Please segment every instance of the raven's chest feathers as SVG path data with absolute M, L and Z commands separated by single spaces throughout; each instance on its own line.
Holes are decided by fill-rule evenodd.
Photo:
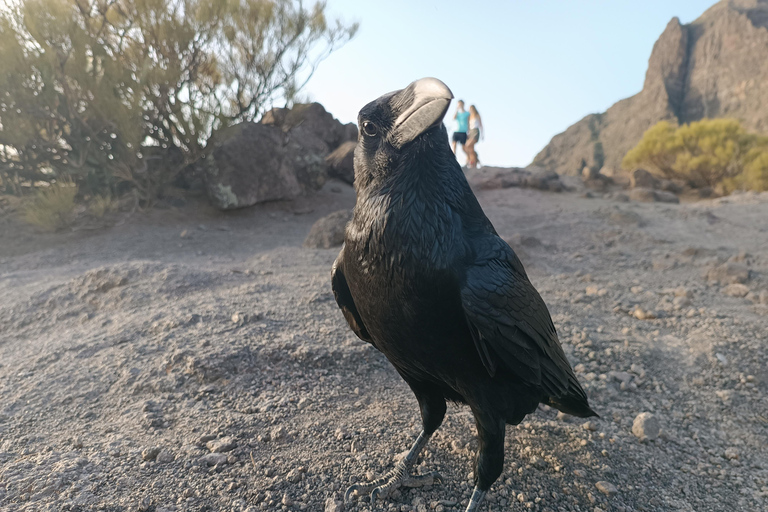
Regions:
M 454 204 L 437 190 L 430 190 L 426 187 L 414 186 L 406 189 L 382 190 L 370 195 L 360 194 L 355 209 L 354 218 L 347 230 L 347 243 L 356 257 L 356 263 L 364 274 L 381 273 L 391 277 L 427 277 L 430 273 L 445 271 L 463 257 L 465 251 L 462 234 L 462 222 Z

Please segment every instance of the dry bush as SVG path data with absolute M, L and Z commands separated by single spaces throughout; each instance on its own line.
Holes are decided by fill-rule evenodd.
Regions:
M 736 119 L 705 119 L 678 127 L 663 121 L 646 131 L 638 145 L 627 153 L 622 162 L 623 167 L 630 169 L 642 166 L 659 176 L 669 179 L 682 179 L 694 186 L 705 186 L 716 187 L 728 192 L 738 189 L 759 191 L 768 190 L 768 137 L 747 132 Z
M 92 198 L 88 204 L 88 208 L 92 215 L 93 215 L 97 218 L 103 218 L 105 214 L 116 211 L 117 207 L 117 203 L 111 195 L 99 195 Z
M 357 27 L 326 19 L 324 1 L 305 7 L 301 0 L 241 0 L 212 2 L 201 0 L 25 0 L 0 3 L 0 182 L 8 192 L 19 193 L 18 183 L 50 182 L 66 177 L 73 180 L 84 194 L 116 193 L 124 182 L 134 187 L 146 202 L 151 202 L 182 169 L 204 156 L 211 133 L 234 123 L 253 120 L 276 101 L 291 102 L 321 60 L 354 35 Z
M 23 217 L 25 221 L 46 231 L 51 232 L 65 228 L 71 225 L 74 219 L 75 209 L 75 198 L 78 192 L 77 186 L 72 181 L 54 182 L 46 187 L 42 187 L 37 190 L 34 197 L 30 198 L 23 207 Z

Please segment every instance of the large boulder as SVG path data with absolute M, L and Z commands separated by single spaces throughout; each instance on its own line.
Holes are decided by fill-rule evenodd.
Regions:
M 202 166 L 206 191 L 213 205 L 221 209 L 232 209 L 250 206 L 265 201 L 293 199 L 302 194 L 317 190 L 326 182 L 329 168 L 325 158 L 344 141 L 357 138 L 357 129 L 354 124 L 343 125 L 317 103 L 295 105 L 292 109 L 278 108 L 268 111 L 259 123 L 243 123 L 223 130 L 215 135 L 212 141 L 214 148 Z
M 212 204 L 219 209 L 232 209 L 250 206 L 261 202 L 294 198 L 301 194 L 303 189 L 293 168 L 286 164 L 285 139 L 284 133 L 275 127 L 256 123 L 242 123 L 228 128 L 217 134 L 213 142 L 214 148 L 205 160 L 204 169 L 206 192 Z
M 327 249 L 343 245 L 344 240 L 345 231 L 347 223 L 352 219 L 352 210 L 339 210 L 324 217 L 315 222 L 310 231 L 303 244 L 304 248 Z
M 337 178 L 350 184 L 354 183 L 354 151 L 357 145 L 356 141 L 348 141 L 343 143 L 326 157 L 326 162 L 328 166 L 328 172 L 330 176 Z
M 656 178 L 648 171 L 644 169 L 635 169 L 630 175 L 630 186 L 633 188 L 645 188 L 652 189 L 656 188 L 657 182 Z
M 338 121 L 319 103 L 310 103 L 308 104 L 295 104 L 292 109 L 282 108 L 275 108 L 265 113 L 261 120 L 262 124 L 276 126 L 296 139 L 307 140 L 315 139 L 312 144 L 322 143 L 326 149 L 326 155 L 344 142 L 357 139 L 357 127 L 352 123 L 345 125 Z
M 485 166 L 479 169 L 466 169 L 467 179 L 472 186 L 479 189 L 495 189 L 515 187 L 530 188 L 554 192 L 560 192 L 566 188 L 560 180 L 558 173 L 537 167 L 521 168 L 513 167 L 509 168 Z

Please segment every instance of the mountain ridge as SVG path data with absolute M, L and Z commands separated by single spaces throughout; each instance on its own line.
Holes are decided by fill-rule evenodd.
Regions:
M 620 100 L 602 113 L 588 115 L 552 138 L 549 144 L 538 153 L 531 164 L 564 174 L 578 174 L 585 165 L 594 169 L 606 168 L 606 172 L 619 172 L 622 158 L 641 138 L 644 132 L 659 121 L 666 120 L 680 125 L 708 117 L 731 117 L 739 119 L 748 130 L 768 133 L 768 0 L 724 0 L 711 7 L 690 24 L 682 24 L 677 17 L 672 18 L 653 46 L 642 90 L 633 96 Z

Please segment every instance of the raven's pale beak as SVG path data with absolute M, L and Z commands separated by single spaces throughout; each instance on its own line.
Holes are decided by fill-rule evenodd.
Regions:
M 392 109 L 397 115 L 392 132 L 391 141 L 392 145 L 398 149 L 415 139 L 430 128 L 441 123 L 452 99 L 453 95 L 449 88 L 441 81 L 435 78 L 428 77 L 416 81 L 394 95 L 391 100 Z

